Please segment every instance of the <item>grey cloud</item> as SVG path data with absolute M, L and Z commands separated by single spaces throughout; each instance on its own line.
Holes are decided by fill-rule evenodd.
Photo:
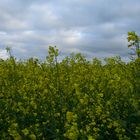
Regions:
M 126 41 L 127 32 L 132 30 L 136 31 L 140 34 L 140 21 L 139 17 L 140 9 L 140 4 L 139 0 L 123 0 L 125 1 L 119 0 L 115 1 L 109 0 L 72 0 L 68 1 L 64 0 L 56 1 L 58 0 L 26 0 L 22 1 L 16 0 L 5 0 L 0 3 L 0 48 L 5 48 L 2 46 L 11 46 L 13 50 L 15 56 L 21 58 L 25 58 L 35 56 L 42 58 L 44 58 L 47 53 L 48 45 L 56 45 L 60 50 L 62 55 L 67 55 L 72 52 L 77 52 L 86 53 L 88 57 L 93 56 L 103 57 L 104 56 L 121 55 L 123 57 L 128 57 L 127 39 Z
M 7 54 L 6 50 L 0 49 L 0 58 L 5 60 L 6 59 L 9 57 L 8 52 Z

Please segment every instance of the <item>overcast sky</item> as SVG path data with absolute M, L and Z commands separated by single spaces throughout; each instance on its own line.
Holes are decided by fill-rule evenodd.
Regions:
M 77 53 L 78 52 L 84 54 L 88 57 L 86 58 L 97 57 L 101 58 L 119 55 L 126 60 L 129 57 L 127 45 L 127 31 L 136 31 L 139 35 L 140 31 L 140 0 L 77 0 L 0 0 L 0 57 L 5 58 L 7 55 L 4 49 L 8 46 L 12 48 L 12 54 L 17 58 L 22 58 L 37 57 L 43 60 L 47 54 L 48 46 L 50 45 L 59 47 L 60 53 L 60 57 L 63 57 L 73 52 Z

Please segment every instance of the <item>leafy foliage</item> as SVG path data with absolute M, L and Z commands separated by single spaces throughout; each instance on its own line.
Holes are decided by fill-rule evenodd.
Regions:
M 129 43 L 128 47 L 130 48 L 131 47 L 135 47 L 135 52 L 138 58 L 140 58 L 140 37 L 134 32 L 128 32 L 128 38 L 127 38 Z
M 49 52 L 49 56 L 47 57 L 45 62 L 41 62 L 37 59 L 32 58 L 26 61 L 17 62 L 14 57 L 11 57 L 7 60 L 0 60 L 0 139 L 31 140 L 45 139 L 64 139 L 77 140 L 75 139 L 84 140 L 102 140 L 106 139 L 115 140 L 123 140 L 140 139 L 140 87 L 139 89 L 140 81 L 140 74 L 139 59 L 133 62 L 127 64 L 121 61 L 119 57 L 106 59 L 106 64 L 104 65 L 96 58 L 91 62 L 87 61 L 81 54 L 73 54 L 69 57 L 67 57 L 61 62 L 57 62 L 58 50 L 50 46 Z

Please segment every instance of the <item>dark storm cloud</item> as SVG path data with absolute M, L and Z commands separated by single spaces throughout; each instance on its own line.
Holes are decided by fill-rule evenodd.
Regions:
M 40 58 L 44 58 L 47 53 L 47 49 L 49 45 L 56 45 L 60 50 L 62 55 L 67 55 L 72 52 L 79 52 L 87 54 L 87 57 L 101 57 L 119 55 L 123 57 L 128 57 L 127 40 L 126 41 L 128 31 L 137 31 L 137 33 L 140 33 L 140 20 L 139 16 L 140 10 L 140 0 L 119 0 L 115 1 L 109 0 L 49 0 L 3 0 L 0 4 L 0 50 L 7 46 L 11 47 L 14 55 L 19 58 L 26 58 L 35 56 Z M 4 55 L 5 51 L 1 51 L 1 55 L 5 56 Z

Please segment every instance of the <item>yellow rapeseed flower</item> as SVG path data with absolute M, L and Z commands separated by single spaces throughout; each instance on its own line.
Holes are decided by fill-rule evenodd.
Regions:
M 70 122 L 72 120 L 73 116 L 73 112 L 68 111 L 66 115 L 66 119 Z

